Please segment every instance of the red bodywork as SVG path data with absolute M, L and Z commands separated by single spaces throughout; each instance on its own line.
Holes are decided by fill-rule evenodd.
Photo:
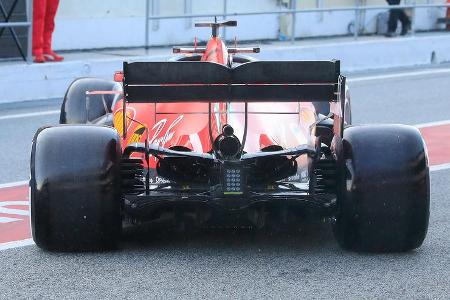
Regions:
M 149 143 L 154 143 L 166 148 L 177 146 L 183 146 L 200 153 L 209 152 L 212 148 L 208 123 L 208 103 L 129 103 L 127 107 L 126 137 L 122 143 L 123 149 L 131 143 L 144 142 L 148 136 Z M 270 145 L 278 145 L 284 148 L 294 147 L 303 144 L 314 145 L 315 122 L 317 118 L 313 104 L 309 102 L 278 102 L 274 103 L 248 103 L 248 126 L 247 137 L 244 152 L 256 152 Z M 244 126 L 244 103 L 225 103 L 219 101 L 211 104 L 213 108 L 211 117 L 213 138 L 218 137 L 224 124 L 229 124 L 233 127 L 238 138 L 242 139 Z M 212 37 L 208 43 L 201 60 L 227 65 L 232 59 L 225 44 L 219 37 Z M 113 108 L 114 125 L 123 139 L 123 100 L 119 100 Z M 307 166 L 306 157 L 298 158 L 298 165 L 303 174 L 298 174 L 303 178 L 307 178 Z M 157 159 L 150 159 L 150 168 L 155 169 Z M 143 158 L 143 154 L 134 153 L 132 157 L 139 157 Z

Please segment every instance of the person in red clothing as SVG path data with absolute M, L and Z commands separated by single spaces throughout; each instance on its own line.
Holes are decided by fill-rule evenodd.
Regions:
M 52 49 L 52 36 L 55 25 L 54 20 L 57 10 L 59 4 L 59 0 L 33 0 L 33 28 L 32 53 L 34 57 L 34 61 L 37 63 L 42 63 L 50 61 L 55 62 L 61 61 L 65 58 L 56 54 Z

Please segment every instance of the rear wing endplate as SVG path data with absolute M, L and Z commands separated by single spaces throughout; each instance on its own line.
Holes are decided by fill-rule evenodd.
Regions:
M 123 67 L 124 73 L 124 93 L 126 101 L 132 103 L 177 102 L 278 102 L 315 101 L 337 101 L 340 81 L 340 63 L 337 59 L 330 61 L 261 61 L 245 63 L 234 68 L 211 62 L 137 62 L 129 63 L 125 62 Z

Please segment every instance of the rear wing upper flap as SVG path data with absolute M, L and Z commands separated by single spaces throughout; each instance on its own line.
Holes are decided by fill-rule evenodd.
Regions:
M 136 62 L 130 63 L 124 62 L 124 89 L 125 97 L 128 102 L 191 102 L 244 101 L 249 102 L 304 101 L 331 101 L 336 100 L 340 82 L 340 63 L 337 59 L 330 61 L 261 61 L 245 63 L 232 68 L 220 64 L 207 62 Z

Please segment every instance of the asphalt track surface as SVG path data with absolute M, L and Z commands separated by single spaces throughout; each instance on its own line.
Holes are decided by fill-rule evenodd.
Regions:
M 127 233 L 120 250 L 106 253 L 46 253 L 33 245 L 0 251 L 0 299 L 35 298 L 265 298 L 355 298 L 450 299 L 450 169 L 431 172 L 431 215 L 429 233 L 422 247 L 413 252 L 400 254 L 361 254 L 343 251 L 336 244 L 328 224 L 317 222 L 307 225 L 302 231 L 261 235 L 245 230 L 212 230 L 204 232 L 170 232 L 156 233 L 145 228 Z M 450 73 L 414 69 L 350 75 L 354 123 L 401 123 L 413 125 L 450 119 Z M 60 99 L 31 103 L 0 106 L 0 183 L 26 180 L 28 176 L 29 152 L 32 137 L 37 127 L 57 123 L 58 115 L 52 111 L 59 110 Z

